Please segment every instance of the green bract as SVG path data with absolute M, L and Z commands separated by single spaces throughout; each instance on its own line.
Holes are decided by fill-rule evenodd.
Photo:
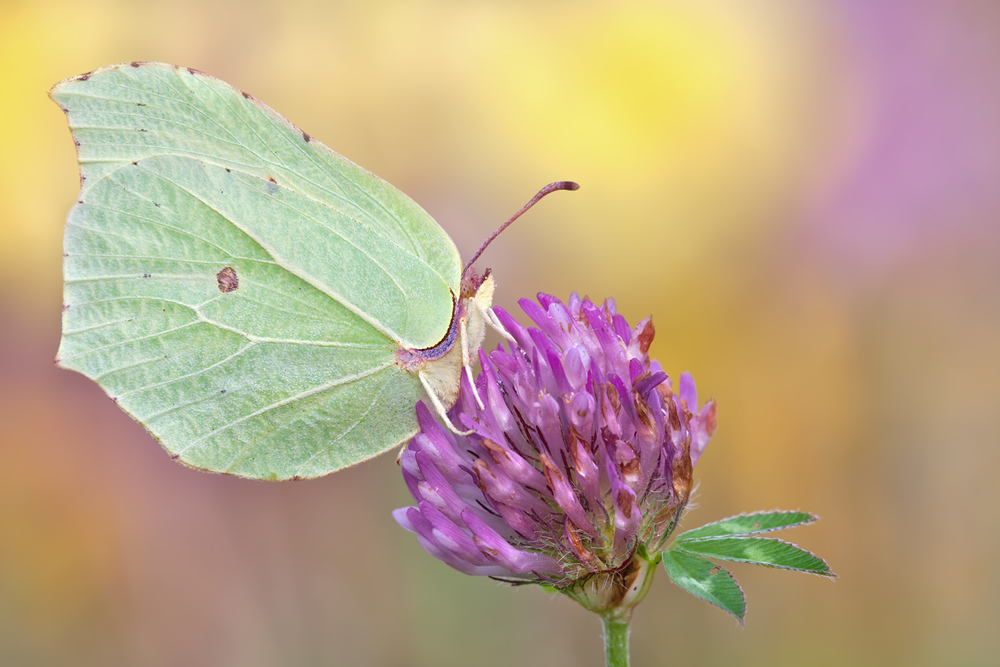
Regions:
M 395 363 L 397 349 L 434 347 L 449 330 L 463 269 L 454 243 L 427 213 L 401 192 L 322 145 L 252 97 L 199 71 L 152 63 L 132 63 L 109 67 L 56 84 L 50 96 L 66 112 L 80 161 L 81 193 L 66 222 L 63 333 L 57 363 L 94 379 L 125 410 L 153 434 L 176 460 L 197 468 L 255 478 L 282 479 L 319 476 L 362 461 L 407 440 L 417 429 L 413 407 L 420 395 L 420 381 Z

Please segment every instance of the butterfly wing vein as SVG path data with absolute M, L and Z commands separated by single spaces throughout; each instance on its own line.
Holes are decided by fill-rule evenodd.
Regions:
M 433 346 L 446 332 L 462 268 L 452 241 L 423 210 L 399 191 L 323 146 L 256 100 L 207 75 L 165 65 L 114 66 L 55 86 L 51 96 L 67 113 L 81 165 L 81 196 L 67 219 L 65 242 L 64 330 L 59 362 L 94 379 L 180 461 L 198 468 L 256 478 L 281 479 L 322 475 L 376 455 L 411 436 L 417 430 L 412 408 L 420 393 L 418 382 L 394 363 L 396 348 Z

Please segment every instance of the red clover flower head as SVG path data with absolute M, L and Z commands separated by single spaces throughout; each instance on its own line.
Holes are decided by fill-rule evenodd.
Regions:
M 655 332 L 649 317 L 631 329 L 611 298 L 599 307 L 573 293 L 567 305 L 546 294 L 538 294 L 538 303 L 523 298 L 519 305 L 538 328 L 524 328 L 500 307 L 493 310 L 516 342 L 480 355 L 482 371 L 475 383 L 484 406 L 480 408 L 466 378 L 449 416 L 455 425 L 472 433 L 458 437 L 438 423 L 423 402 L 416 405 L 420 431 L 407 445 L 400 460 L 405 481 L 417 505 L 396 510 L 393 516 L 402 527 L 415 533 L 424 550 L 461 572 L 545 584 L 567 591 L 577 587 L 576 598 L 594 610 L 622 604 L 606 582 L 635 580 L 637 551 L 645 560 L 661 551 L 688 500 L 692 484 L 692 470 L 716 428 L 716 407 L 711 401 L 699 409 L 694 381 L 688 373 L 682 374 L 676 391 L 658 362 L 647 357 Z

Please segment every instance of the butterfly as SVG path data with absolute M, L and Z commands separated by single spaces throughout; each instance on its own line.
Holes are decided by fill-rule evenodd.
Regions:
M 337 154 L 250 95 L 197 70 L 159 63 L 133 62 L 106 67 L 56 84 L 49 95 L 66 113 L 80 165 L 80 192 L 65 227 L 63 331 L 56 362 L 95 380 L 114 401 L 153 435 L 176 461 L 202 470 L 273 480 L 312 478 L 350 466 L 401 444 L 418 432 L 414 404 L 426 396 L 452 431 L 446 412 L 457 398 L 463 367 L 468 375 L 489 324 L 504 332 L 491 310 L 495 282 L 490 270 L 478 275 L 472 265 L 495 235 L 548 192 L 579 187 L 567 181 L 550 184 L 489 238 L 465 267 L 451 238 L 420 206 L 388 183 Z

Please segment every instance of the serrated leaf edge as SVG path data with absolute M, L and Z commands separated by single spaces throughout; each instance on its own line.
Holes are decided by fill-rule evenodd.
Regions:
M 828 562 L 810 551 L 801 547 L 794 543 L 776 538 L 759 537 L 755 535 L 724 535 L 688 540 L 683 543 L 675 543 L 670 550 L 677 550 L 709 560 L 720 560 L 728 562 L 735 562 L 746 563 L 776 569 L 800 572 L 835 579 L 839 576 L 831 570 Z M 690 551 L 684 548 L 684 544 L 695 544 L 705 542 L 719 541 L 723 539 L 734 539 L 745 540 L 756 539 L 782 543 L 793 547 L 821 561 L 827 568 L 826 572 L 780 565 L 753 560 L 720 556 L 716 554 L 707 554 L 695 551 Z
M 695 556 L 713 564 L 714 567 L 718 567 L 720 571 L 725 573 L 736 587 L 741 596 L 743 604 L 743 614 L 738 616 L 730 610 L 715 602 L 704 597 L 697 595 L 688 589 L 676 582 L 671 575 L 664 564 L 663 567 L 669 579 L 674 585 L 696 598 L 716 607 L 737 619 L 741 626 L 745 628 L 745 618 L 747 611 L 747 598 L 745 592 L 730 571 L 714 563 L 710 560 L 699 554 L 684 552 L 688 555 Z
M 704 539 L 710 539 L 697 537 L 691 538 L 685 538 L 685 534 L 710 526 L 718 524 L 738 518 L 749 517 L 766 514 L 777 514 L 800 513 L 808 515 L 811 518 L 800 522 L 779 527 L 765 529 L 744 533 L 729 533 L 723 536 L 710 536 L 713 537 L 734 537 L 758 535 L 813 524 L 820 520 L 821 516 L 800 510 L 776 510 L 758 511 L 741 513 L 720 519 L 686 531 L 675 536 L 675 541 L 682 541 Z

